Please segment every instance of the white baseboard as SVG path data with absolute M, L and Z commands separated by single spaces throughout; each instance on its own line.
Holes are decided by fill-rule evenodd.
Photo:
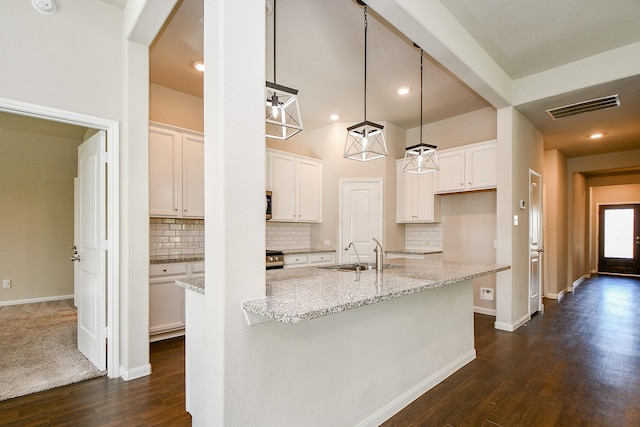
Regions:
M 503 322 L 498 322 L 497 320 L 494 324 L 494 328 L 500 330 L 511 332 L 515 331 L 517 329 L 531 319 L 530 315 L 528 314 L 515 322 L 511 324 Z
M 493 316 L 495 317 L 496 315 L 496 309 L 485 308 L 485 307 L 474 306 L 474 312 L 476 313 Z
M 434 387 L 461 368 L 476 358 L 476 350 L 472 349 L 451 363 L 408 390 L 363 420 L 355 425 L 361 427 L 378 426 L 393 416 L 420 396 Z
M 545 297 L 550 299 L 561 300 L 564 295 L 568 292 L 568 289 L 564 289 L 558 293 L 549 293 L 545 294 Z
M 590 277 L 590 274 L 586 275 L 584 275 L 575 281 L 573 282 L 572 287 L 573 288 L 572 291 L 576 288 L 585 280 Z
M 6 301 L 0 301 L 0 306 L 6 306 L 23 304 L 38 303 L 43 302 L 64 300 L 69 299 L 73 299 L 75 295 L 71 294 L 72 295 L 62 295 L 47 297 L 36 298 L 16 300 Z
M 127 370 L 122 367 L 119 369 L 122 374 L 122 380 L 128 381 L 147 376 L 151 374 L 151 364 L 147 364 L 142 366 Z
M 183 336 L 185 336 L 185 328 L 183 327 L 167 331 L 150 333 L 149 342 L 154 342 L 172 338 Z

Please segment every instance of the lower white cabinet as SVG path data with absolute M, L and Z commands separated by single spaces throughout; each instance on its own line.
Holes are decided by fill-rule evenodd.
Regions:
M 314 266 L 329 265 L 334 264 L 334 252 L 322 252 L 320 253 L 310 253 L 290 254 L 284 256 L 284 268 L 292 268 Z
M 149 324 L 150 342 L 184 335 L 185 321 L 185 289 L 175 285 L 175 280 L 185 279 L 191 277 L 200 277 L 204 275 L 204 262 L 183 262 L 179 263 L 150 264 L 149 315 Z

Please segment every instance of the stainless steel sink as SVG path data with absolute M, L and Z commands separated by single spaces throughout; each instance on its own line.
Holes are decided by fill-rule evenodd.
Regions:
M 351 263 L 353 264 L 339 264 L 319 267 L 322 269 L 330 270 L 351 271 L 356 271 L 375 270 L 375 263 L 363 263 L 357 264 Z M 397 268 L 401 266 L 397 264 L 384 264 L 382 269 L 393 268 Z

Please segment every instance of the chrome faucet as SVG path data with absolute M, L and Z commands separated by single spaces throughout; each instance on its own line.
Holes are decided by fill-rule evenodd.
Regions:
M 349 248 L 353 247 L 355 253 L 357 258 L 358 264 L 361 264 L 360 258 L 356 247 L 354 243 L 355 242 L 350 242 L 349 245 L 343 250 L 348 251 L 349 249 Z
M 382 246 L 379 241 L 375 238 L 372 238 L 375 242 L 377 246 L 373 249 L 376 254 L 376 271 L 382 271 L 383 269 L 383 251 Z

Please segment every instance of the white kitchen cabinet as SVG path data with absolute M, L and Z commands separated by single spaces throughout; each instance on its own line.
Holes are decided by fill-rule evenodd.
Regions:
M 182 280 L 192 277 L 202 277 L 204 273 L 204 262 L 177 262 L 175 263 L 151 264 L 149 274 L 149 326 L 150 342 L 184 335 L 185 321 L 185 289 L 175 285 L 175 280 Z
M 204 140 L 202 134 L 159 124 L 151 124 L 149 132 L 149 170 L 150 176 L 149 201 L 150 215 L 158 217 L 193 218 L 204 218 Z
M 322 208 L 322 163 L 318 160 L 275 150 L 268 149 L 266 170 L 267 174 L 267 189 L 272 191 L 272 216 L 271 221 L 288 222 L 308 222 L 317 223 L 321 222 Z
M 433 186 L 434 172 L 418 174 L 402 172 L 403 158 L 396 161 L 397 188 L 396 213 L 396 223 L 412 223 L 433 222 L 440 219 L 435 208 L 436 204 L 434 198 Z
M 441 169 L 434 175 L 435 190 L 437 194 L 497 188 L 497 158 L 496 141 L 481 142 L 438 152 L 438 157 Z
M 318 253 L 308 253 L 288 254 L 284 256 L 284 268 L 293 268 L 315 266 L 329 265 L 334 264 L 334 252 L 320 252 Z

